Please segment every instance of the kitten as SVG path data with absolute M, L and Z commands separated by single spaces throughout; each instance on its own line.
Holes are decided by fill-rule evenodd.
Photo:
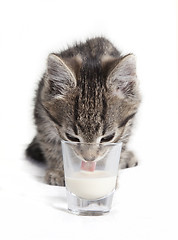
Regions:
M 45 179 L 48 184 L 57 185 L 64 185 L 64 176 L 61 146 L 61 139 L 76 142 L 99 143 L 123 141 L 123 144 L 120 163 L 120 168 L 132 167 L 137 165 L 137 161 L 133 153 L 127 150 L 127 144 L 133 123 L 140 101 L 140 97 L 136 73 L 136 65 L 134 55 L 130 54 L 123 56 L 106 38 L 93 38 L 59 53 L 53 53 L 48 56 L 47 64 L 47 68 L 40 82 L 36 94 L 34 114 L 35 122 L 37 129 L 37 133 L 32 142 L 28 147 L 26 151 L 27 156 L 40 161 L 46 161 L 48 167 Z

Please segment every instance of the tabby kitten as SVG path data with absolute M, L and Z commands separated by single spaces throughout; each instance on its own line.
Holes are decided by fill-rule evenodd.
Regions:
M 120 164 L 120 168 L 132 167 L 137 165 L 137 161 L 132 152 L 127 150 L 127 143 L 130 136 L 134 118 L 140 102 L 136 72 L 135 56 L 131 54 L 124 56 L 105 38 L 93 38 L 59 53 L 53 53 L 48 56 L 46 72 L 40 82 L 36 94 L 34 116 L 37 129 L 37 133 L 32 142 L 28 147 L 26 151 L 27 156 L 40 161 L 46 161 L 48 167 L 45 179 L 48 184 L 57 185 L 64 185 L 64 176 L 61 146 L 61 139 L 75 142 L 98 143 L 115 142 L 122 141 L 123 143 Z M 93 159 L 86 159 L 85 155 L 86 160 L 90 161 Z

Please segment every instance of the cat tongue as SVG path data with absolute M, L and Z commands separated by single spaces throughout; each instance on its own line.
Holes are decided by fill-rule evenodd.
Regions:
M 96 162 L 91 161 L 87 161 L 86 163 L 86 161 L 82 161 L 81 166 L 81 170 L 90 171 L 91 171 L 91 172 L 95 170 Z

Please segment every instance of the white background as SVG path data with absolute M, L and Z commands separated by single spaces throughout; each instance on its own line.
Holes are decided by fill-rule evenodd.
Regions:
M 97 0 L 83 1 L 79 0 L 71 1 L 49 0 L 23 1 L 19 0 L 13 1 L 0 1 L 0 158 L 0 239 L 38 239 L 110 239 L 112 235 L 120 240 L 133 239 L 141 240 L 148 239 L 178 239 L 177 227 L 178 217 L 178 199 L 177 195 L 178 183 L 178 156 L 177 152 L 178 144 L 178 90 L 176 52 L 176 2 L 172 0 L 131 1 L 127 0 L 121 1 L 116 0 L 104 1 Z M 115 196 L 111 213 L 106 216 L 98 217 L 80 217 L 71 215 L 66 212 L 66 206 L 65 189 L 46 185 L 39 181 L 44 174 L 39 168 L 27 162 L 23 155 L 24 148 L 31 140 L 35 133 L 32 116 L 34 91 L 46 65 L 46 58 L 50 52 L 62 50 L 76 41 L 81 41 L 94 36 L 106 36 L 124 53 L 133 52 L 137 58 L 137 66 L 143 100 L 137 119 L 137 123 L 130 145 L 135 151 L 140 161 L 140 165 L 136 168 L 121 171 L 120 178 L 120 187 Z

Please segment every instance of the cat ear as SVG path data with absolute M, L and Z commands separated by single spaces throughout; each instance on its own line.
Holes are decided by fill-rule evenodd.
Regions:
M 131 54 L 129 54 L 123 58 L 118 62 L 110 73 L 107 82 L 107 86 L 110 90 L 111 88 L 112 93 L 122 99 L 125 98 L 132 99 L 135 97 L 136 91 L 137 80 L 136 69 L 136 63 L 135 56 Z
M 61 98 L 59 97 L 63 98 L 66 95 L 68 91 L 76 86 L 76 81 L 75 77 L 73 73 L 70 69 L 64 62 L 61 58 L 53 54 L 50 54 L 48 57 L 47 66 L 48 84 L 50 91 L 51 94 L 55 96 Z

